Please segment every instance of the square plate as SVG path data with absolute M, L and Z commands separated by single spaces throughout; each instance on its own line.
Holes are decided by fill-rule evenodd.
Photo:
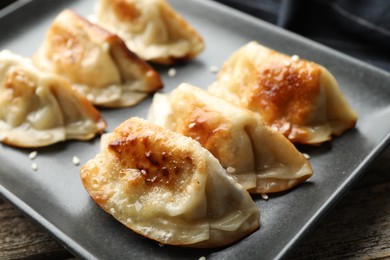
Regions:
M 250 259 L 278 259 L 286 256 L 299 241 L 341 197 L 364 172 L 366 168 L 390 142 L 390 74 L 365 64 L 347 56 L 217 3 L 204 0 L 170 0 L 171 4 L 200 32 L 206 43 L 206 49 L 196 60 L 177 66 L 177 75 L 173 78 L 166 76 L 168 68 L 158 67 L 165 84 L 164 92 L 168 92 L 182 82 L 188 82 L 201 87 L 206 87 L 215 80 L 216 75 L 209 71 L 209 66 L 219 66 L 238 48 L 252 40 L 282 52 L 299 56 L 322 64 L 333 73 L 350 103 L 360 115 L 357 126 L 342 136 L 319 147 L 298 147 L 304 152 L 309 153 L 315 174 L 309 181 L 289 192 L 270 196 L 270 201 L 264 201 L 258 196 L 253 197 L 261 211 L 261 228 L 237 243 L 228 247 L 215 249 L 193 249 L 168 246 L 160 247 L 157 243 L 141 237 L 122 225 L 95 204 L 84 189 L 79 178 L 79 167 L 72 165 L 72 156 L 77 155 L 83 163 L 94 157 L 99 149 L 99 138 L 86 142 L 66 142 L 39 149 L 39 155 L 35 160 L 39 167 L 36 172 L 31 169 L 32 161 L 28 159 L 29 149 L 17 149 L 0 144 L 0 195 L 12 203 L 47 229 L 68 249 L 78 257 L 90 259 L 127 259 L 132 258 L 165 259 L 169 258 L 194 259 L 205 256 L 209 259 L 235 258 Z M 64 8 L 70 8 L 85 16 L 93 13 L 95 0 L 34 0 L 0 17 L 0 49 L 8 49 L 25 56 L 31 56 L 43 40 L 45 32 L 56 15 Z M 151 98 L 134 108 L 101 110 L 108 124 L 107 131 L 111 131 L 121 122 L 131 116 L 146 117 Z

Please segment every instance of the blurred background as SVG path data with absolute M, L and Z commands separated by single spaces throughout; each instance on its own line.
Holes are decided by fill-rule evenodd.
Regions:
M 228 5 L 296 33 L 355 57 L 359 59 L 386 70 L 390 71 L 390 0 L 279 0 L 215 0 Z

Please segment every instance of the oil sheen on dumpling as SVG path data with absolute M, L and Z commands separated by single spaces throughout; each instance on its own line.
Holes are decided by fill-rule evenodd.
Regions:
M 356 124 L 357 115 L 350 106 L 341 91 L 335 79 L 328 70 L 318 64 L 280 53 L 262 46 L 255 42 L 250 42 L 232 55 L 225 63 L 218 76 L 218 80 L 208 90 L 214 94 L 236 104 L 260 113 L 265 123 L 283 134 L 295 143 L 312 144 L 319 144 L 331 139 L 333 135 L 338 136 Z
M 267 193 L 284 191 L 302 182 L 311 176 L 313 171 L 307 159 L 296 149 L 294 145 L 281 134 L 263 124 L 260 116 L 256 113 L 234 105 L 210 94 L 206 91 L 187 84 L 183 84 L 168 94 L 156 94 L 149 112 L 149 119 L 166 128 L 197 140 L 204 147 L 210 151 L 233 178 L 251 193 Z
M 87 140 L 92 138 L 98 133 L 103 131 L 106 125 L 99 112 L 84 98 L 74 90 L 66 80 L 53 74 L 45 73 L 41 72 L 32 64 L 30 59 L 24 58 L 5 50 L 0 53 L 0 141 L 18 147 L 38 147 L 45 146 L 68 139 L 72 139 Z
M 232 243 L 251 233 L 259 227 L 259 209 L 246 191 L 231 178 L 227 176 L 217 159 L 197 142 L 192 139 L 162 128 L 150 122 L 137 118 L 130 118 L 117 127 L 113 133 L 107 134 L 102 137 L 100 153 L 81 168 L 81 178 L 84 186 L 95 202 L 122 223 L 139 234 L 164 244 L 178 245 L 192 247 L 217 247 Z
M 117 36 L 106 31 L 98 26 L 93 24 L 69 10 L 64 10 L 54 21 L 47 32 L 45 40 L 33 58 L 34 63 L 43 70 L 59 74 L 67 78 L 79 92 L 83 94 L 89 101 L 96 105 L 108 107 L 123 107 L 132 106 L 143 100 L 148 94 L 162 88 L 160 77 L 156 71 L 132 52 L 128 50 L 124 42 Z
M 123 38 L 129 48 L 140 56 L 144 60 L 165 64 L 170 64 L 177 61 L 191 59 L 204 49 L 204 44 L 200 35 L 168 4 L 166 0 L 99 0 L 96 10 L 96 21 L 104 27 Z

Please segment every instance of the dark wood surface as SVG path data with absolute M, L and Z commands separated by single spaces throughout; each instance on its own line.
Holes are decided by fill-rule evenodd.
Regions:
M 389 147 L 368 170 L 365 175 L 355 186 L 321 222 L 317 228 L 309 234 L 293 252 L 289 259 L 390 259 L 390 151 Z M 45 230 L 23 215 L 9 204 L 0 200 L 0 259 L 67 259 L 75 257 L 56 242 Z

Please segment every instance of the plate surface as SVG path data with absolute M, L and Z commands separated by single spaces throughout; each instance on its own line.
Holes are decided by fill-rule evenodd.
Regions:
M 252 39 L 271 48 L 317 62 L 328 68 L 336 78 L 347 98 L 359 115 L 357 127 L 331 142 L 315 148 L 299 147 L 301 151 L 309 154 L 315 174 L 309 181 L 289 192 L 270 196 L 270 201 L 264 201 L 258 196 L 253 197 L 261 211 L 261 228 L 257 231 L 234 245 L 225 248 L 196 250 L 169 246 L 161 247 L 156 243 L 142 237 L 123 226 L 102 210 L 93 202 L 82 186 L 79 176 L 79 167 L 72 165 L 72 157 L 76 155 L 84 162 L 94 157 L 98 151 L 99 138 L 86 142 L 66 142 L 37 150 L 39 154 L 35 161 L 38 166 L 37 172 L 31 169 L 32 161 L 28 159 L 29 149 L 17 149 L 0 144 L 0 195 L 45 227 L 50 232 L 67 248 L 78 257 L 92 259 L 173 259 L 197 259 L 203 255 L 208 259 L 262 259 L 283 258 L 340 198 L 363 173 L 365 169 L 388 144 L 390 140 L 390 74 L 303 38 L 211 1 L 201 0 L 170 0 L 171 4 L 201 33 L 206 43 L 206 50 L 194 61 L 176 67 L 178 73 L 173 79 L 167 76 L 167 68 L 159 67 L 165 86 L 164 92 L 168 92 L 182 82 L 188 82 L 201 87 L 206 87 L 215 80 L 215 75 L 208 70 L 210 66 L 221 66 L 231 53 Z M 70 8 L 85 16 L 93 13 L 95 0 L 35 0 L 0 18 L 0 50 L 6 48 L 25 56 L 31 56 L 43 40 L 45 32 L 56 15 L 64 8 Z M 131 116 L 145 117 L 151 102 L 151 97 L 132 109 L 102 110 L 108 125 L 107 131 L 111 131 L 121 122 Z

